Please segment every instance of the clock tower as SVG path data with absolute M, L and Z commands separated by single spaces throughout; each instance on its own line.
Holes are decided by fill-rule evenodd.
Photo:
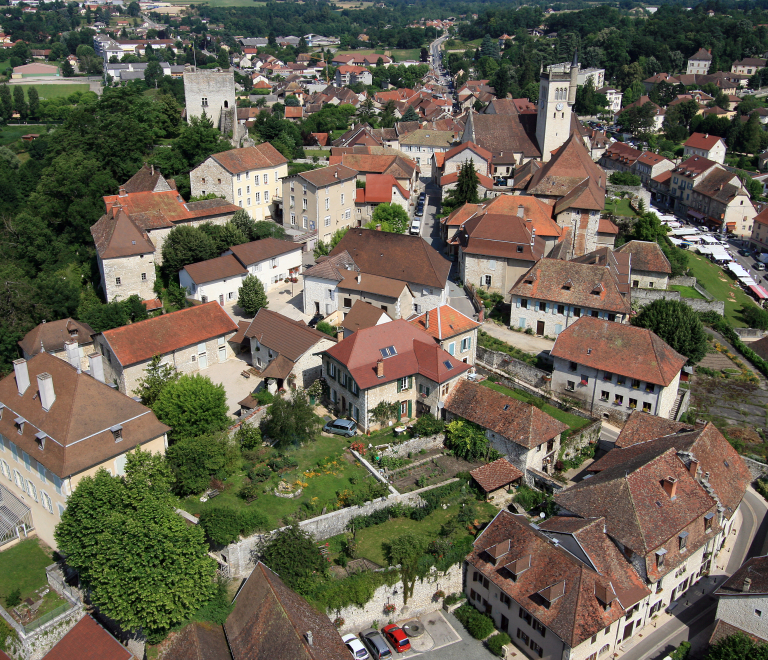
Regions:
M 542 162 L 550 161 L 552 151 L 563 145 L 570 135 L 572 109 L 575 102 L 579 71 L 578 52 L 576 52 L 571 65 L 565 64 L 553 65 L 541 72 L 538 109 L 536 129 L 536 138 L 542 154 Z

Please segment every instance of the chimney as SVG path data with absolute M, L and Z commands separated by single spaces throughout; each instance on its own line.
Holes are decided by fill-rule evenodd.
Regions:
M 429 320 L 430 314 L 428 310 L 425 314 L 425 329 L 429 329 Z
M 28 366 L 25 359 L 18 359 L 13 361 L 14 369 L 19 395 L 23 395 L 30 385 Z
M 376 364 L 376 372 L 377 378 L 383 378 L 384 376 L 384 363 L 382 358 L 379 358 Z
M 150 163 L 150 169 L 151 175 L 154 175 L 154 165 Z
M 67 360 L 71 365 L 77 369 L 80 365 L 79 350 L 78 342 L 71 340 L 66 342 L 65 341 L 65 345 Z
M 127 196 L 127 194 L 126 190 L 124 186 L 120 186 L 119 189 L 119 195 L 120 197 Z
M 382 227 L 381 224 L 376 224 L 375 230 L 378 231 L 382 231 Z
M 340 328 L 337 332 L 336 337 L 337 342 L 341 342 L 344 338 L 344 331 L 341 329 Z
M 93 353 L 88 356 L 89 359 L 90 371 L 91 376 L 103 383 L 105 382 L 102 357 L 100 353 Z
M 751 583 L 752 582 L 751 578 L 747 577 L 745 577 L 743 581 L 742 592 L 746 593 L 750 591 Z
M 519 218 L 523 218 L 524 216 L 524 209 L 523 205 L 519 204 L 518 207 L 517 211 L 517 215 Z
M 673 477 L 667 477 L 662 481 L 662 485 L 665 491 L 672 501 L 676 498 L 676 489 L 677 479 Z
M 695 479 L 696 475 L 699 462 L 695 459 L 691 459 L 691 461 L 689 467 L 689 472 Z
M 55 401 L 56 397 L 53 384 L 52 376 L 47 373 L 40 373 L 37 377 L 40 399 L 43 410 L 49 411 Z
M 311 631 L 306 632 L 306 639 L 309 646 L 312 647 L 313 645 L 313 635 Z

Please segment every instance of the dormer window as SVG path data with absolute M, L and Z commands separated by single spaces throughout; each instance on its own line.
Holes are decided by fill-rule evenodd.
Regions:
M 73 337 L 77 337 L 78 333 L 78 330 L 76 329 L 70 329 L 69 332 L 70 336 Z
M 599 295 L 604 291 L 603 287 L 601 283 L 597 283 L 593 288 L 591 292 L 592 295 Z
M 656 553 L 656 565 L 658 569 L 662 569 L 664 566 L 664 561 L 667 550 L 661 547 Z
M 35 434 L 35 440 L 40 450 L 44 450 L 46 438 L 48 437 L 46 433 L 41 431 Z
M 110 431 L 112 432 L 113 436 L 115 442 L 120 442 L 123 438 L 123 426 L 119 424 L 114 426 L 110 427 Z
M 687 538 L 690 534 L 686 531 L 684 531 L 679 534 L 679 549 L 682 551 L 686 549 L 687 545 Z
M 549 608 L 555 602 L 564 595 L 565 585 L 565 580 L 562 580 L 554 584 L 539 591 L 538 593 L 545 602 L 546 607 Z
M 491 558 L 494 565 L 498 565 L 501 560 L 507 555 L 510 549 L 510 540 L 509 539 L 488 548 L 485 551 Z
M 595 584 L 595 595 L 598 600 L 605 610 L 610 609 L 612 602 L 616 599 L 616 595 L 611 583 L 609 582 L 607 585 Z
M 531 555 L 529 554 L 506 563 L 502 568 L 511 575 L 514 580 L 516 580 L 518 576 L 530 568 Z
M 705 531 L 708 532 L 712 530 L 712 526 L 714 517 L 714 513 L 710 512 L 706 514 L 705 513 L 704 519 Z
M 17 417 L 14 421 L 14 425 L 17 430 L 17 434 L 21 435 L 23 434 L 24 426 L 26 420 L 25 419 L 21 417 Z
M 517 252 L 519 253 L 523 253 L 524 249 L 523 246 L 517 246 Z
M 563 284 L 562 288 L 563 290 L 570 291 L 572 287 L 572 281 L 573 280 L 569 279 Z

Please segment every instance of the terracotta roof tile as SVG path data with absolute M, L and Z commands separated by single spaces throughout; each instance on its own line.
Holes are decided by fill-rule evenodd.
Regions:
M 344 250 L 332 256 L 326 257 L 318 260 L 317 264 L 305 270 L 303 274 L 305 279 L 309 277 L 315 277 L 323 279 L 328 279 L 339 282 L 345 278 L 345 271 L 349 270 L 360 271 L 347 251 Z
M 494 161 L 504 153 L 513 157 L 517 153 L 521 153 L 526 158 L 541 158 L 541 153 L 535 138 L 535 115 L 491 115 L 477 114 L 470 110 L 467 122 L 466 129 L 470 131 L 468 138 L 478 145 L 493 153 Z
M 615 448 L 624 448 L 683 431 L 692 431 L 694 426 L 660 417 L 640 411 L 633 410 L 615 442 Z
M 604 233 L 618 235 L 619 229 L 617 225 L 610 220 L 606 218 L 600 218 L 598 225 L 598 233 Z
M 476 175 L 481 186 L 487 190 L 492 190 L 495 184 L 493 179 L 481 173 L 477 172 Z M 455 171 L 440 178 L 440 186 L 443 187 L 450 185 L 458 181 L 459 171 Z
M 532 225 L 516 215 L 511 216 L 506 214 L 487 213 L 483 215 L 475 215 L 466 221 L 452 240 L 459 244 L 464 253 L 475 254 L 492 257 L 513 258 L 520 260 L 536 262 L 543 256 L 545 248 L 544 240 L 539 234 L 532 239 Z
M 347 291 L 379 295 L 392 299 L 398 299 L 402 294 L 404 290 L 409 288 L 407 283 L 402 281 L 361 272 L 353 271 L 342 271 L 343 278 L 338 285 L 340 292 Z
M 502 457 L 494 462 L 487 464 L 470 471 L 472 477 L 485 492 L 492 492 L 510 484 L 520 479 L 524 476 L 522 472 Z
M 120 364 L 124 367 L 151 359 L 154 355 L 164 355 L 178 349 L 198 344 L 213 338 L 235 332 L 237 328 L 235 323 L 217 302 L 210 302 L 113 329 L 101 333 Z
M 410 193 L 396 180 L 394 176 L 387 174 L 377 174 L 371 173 L 366 176 L 364 192 L 364 201 L 368 203 L 392 203 L 393 188 L 396 188 L 407 201 L 410 197 Z
M 80 660 L 130 660 L 135 657 L 125 648 L 109 633 L 96 622 L 91 616 L 86 614 L 45 656 L 46 660 L 71 660 L 76 657 Z
M 408 319 L 411 324 L 431 335 L 439 341 L 479 328 L 480 324 L 452 307 L 445 304 L 419 315 L 414 316 Z M 429 323 L 427 328 L 427 319 Z
M 226 255 L 219 257 L 188 265 L 183 268 L 192 280 L 198 285 L 218 280 L 245 275 L 249 272 L 242 265 L 234 255 Z
M 295 363 L 303 355 L 320 341 L 324 339 L 331 339 L 328 335 L 312 328 L 300 321 L 296 321 L 278 313 L 261 307 L 245 332 L 245 337 L 257 339 L 260 343 Z
M 591 317 L 581 317 L 559 334 L 551 351 L 552 356 L 576 362 L 587 366 L 662 386 L 669 385 L 688 360 L 678 353 L 650 330 Z
M 659 244 L 655 242 L 633 240 L 616 249 L 617 252 L 631 255 L 631 262 L 632 270 L 671 274 L 671 267 Z
M 714 592 L 718 596 L 739 596 L 743 594 L 754 595 L 768 595 L 768 555 L 750 558 Z M 745 579 L 749 579 L 749 584 L 745 586 Z
M 359 172 L 347 166 L 339 164 L 308 171 L 297 174 L 296 176 L 305 180 L 317 187 L 321 187 L 356 178 Z
M 284 156 L 269 143 L 265 142 L 256 146 L 234 149 L 214 154 L 211 157 L 229 172 L 235 174 L 251 170 L 277 166 L 288 162 Z
M 35 355 L 42 350 L 49 352 L 57 352 L 65 349 L 65 342 L 75 341 L 80 345 L 92 344 L 92 337 L 95 333 L 88 324 L 68 318 L 54 321 L 41 323 L 27 333 L 18 344 L 25 353 L 30 356 Z
M 345 316 L 341 324 L 343 328 L 352 332 L 378 325 L 383 317 L 391 321 L 391 317 L 382 309 L 362 300 L 357 300 L 349 311 Z
M 504 438 L 521 446 L 531 449 L 547 442 L 569 427 L 533 406 L 503 394 L 483 385 L 463 380 L 453 390 L 445 402 L 445 409 L 453 414 L 463 418 L 500 435 Z
M 710 647 L 715 645 L 718 642 L 727 637 L 738 634 L 745 634 L 755 643 L 763 644 L 768 643 L 768 639 L 764 639 L 743 630 L 723 620 L 719 619 L 715 622 L 715 627 L 709 640 Z
M 294 251 L 301 251 L 301 245 L 289 241 L 276 239 L 271 237 L 261 239 L 229 248 L 242 265 L 248 266 Z
M 705 150 L 711 150 L 718 142 L 723 141 L 721 137 L 713 135 L 698 133 L 693 133 L 686 141 L 683 146 L 688 147 Z

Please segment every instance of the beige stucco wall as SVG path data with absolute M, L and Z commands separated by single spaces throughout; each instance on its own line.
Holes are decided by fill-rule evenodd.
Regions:
M 378 294 L 364 293 L 339 288 L 336 293 L 338 308 L 347 314 L 356 301 L 361 300 L 383 309 L 394 319 L 407 318 L 413 314 L 413 303 L 414 299 L 408 287 L 404 287 L 403 291 L 397 299 Z M 348 306 L 346 302 L 352 302 Z
M 316 231 L 319 239 L 328 242 L 336 231 L 345 227 L 355 226 L 357 222 L 354 211 L 355 205 L 356 184 L 354 179 L 343 180 L 327 186 L 317 188 L 299 176 L 293 176 L 282 181 L 284 207 L 283 224 L 286 228 L 304 229 L 309 232 Z M 307 200 L 307 209 L 303 208 L 303 199 Z M 329 202 L 326 210 L 326 198 Z
M 440 341 L 440 345 L 445 351 L 450 353 L 450 346 L 454 343 L 454 351 L 453 355 L 467 364 L 474 365 L 476 356 L 477 338 L 477 328 L 472 330 Z M 462 343 L 469 338 L 469 346 L 462 350 Z
M 481 287 L 487 291 L 501 293 L 504 297 L 505 301 L 509 301 L 509 290 L 523 274 L 527 272 L 534 263 L 517 259 L 491 258 L 482 255 L 466 254 L 460 248 L 459 253 L 460 274 L 462 281 Z M 491 276 L 491 286 L 486 286 L 486 276 Z
M 637 270 L 633 268 L 631 272 L 631 284 L 632 288 L 649 288 L 666 290 L 668 288 L 669 278 L 667 274 L 655 272 Z

